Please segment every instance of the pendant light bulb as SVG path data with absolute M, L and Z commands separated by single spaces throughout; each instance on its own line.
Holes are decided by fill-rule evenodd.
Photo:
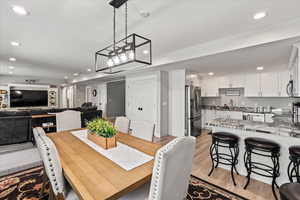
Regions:
M 129 58 L 130 60 L 134 60 L 135 59 L 135 55 L 132 49 L 130 52 L 129 50 Z
M 120 63 L 120 59 L 118 55 L 117 55 L 113 57 L 113 61 L 115 65 L 118 65 Z
M 108 58 L 107 65 L 110 67 L 112 67 L 114 64 L 113 60 L 110 58 L 109 60 Z
M 122 62 L 126 62 L 128 59 L 126 53 L 122 53 L 120 56 L 120 58 Z

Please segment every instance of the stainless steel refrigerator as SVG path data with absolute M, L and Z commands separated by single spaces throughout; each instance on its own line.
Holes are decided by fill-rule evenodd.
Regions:
M 199 136 L 201 133 L 201 120 L 202 116 L 201 115 L 201 89 L 192 85 L 186 85 L 185 88 L 185 135 L 188 136 Z

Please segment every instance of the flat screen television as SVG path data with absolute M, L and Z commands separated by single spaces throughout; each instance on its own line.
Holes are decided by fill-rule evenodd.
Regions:
M 32 90 L 10 90 L 10 107 L 37 107 L 48 106 L 48 91 Z

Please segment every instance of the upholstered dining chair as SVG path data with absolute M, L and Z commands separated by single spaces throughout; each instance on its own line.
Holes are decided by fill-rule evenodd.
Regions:
M 38 151 L 40 155 L 41 158 L 42 156 L 41 147 L 43 140 L 42 142 L 42 137 L 45 137 L 46 135 L 46 134 L 43 128 L 39 127 L 35 127 L 37 128 L 33 128 L 33 133 L 35 141 Z M 44 193 L 46 182 L 47 184 L 48 178 L 46 174 L 47 173 L 43 173 L 42 180 L 42 185 L 39 196 L 40 196 L 40 200 L 41 199 Z
M 120 117 L 116 117 L 115 123 L 114 125 L 117 130 L 123 133 L 128 133 L 129 131 L 130 124 L 130 120 L 127 117 L 123 116 L 118 116 Z
M 41 136 L 41 155 L 44 165 L 45 171 L 49 179 L 51 185 L 50 198 L 50 199 L 59 200 L 79 200 L 78 196 L 76 194 L 71 188 L 65 181 L 58 153 L 54 143 L 47 136 L 43 136 L 42 138 Z
M 153 141 L 155 126 L 154 124 L 149 122 L 143 121 L 138 121 L 132 120 L 130 124 L 131 134 L 136 137 L 152 142 Z
M 57 132 L 67 130 L 76 129 L 81 128 L 81 114 L 79 111 L 67 110 L 68 111 L 61 112 L 56 114 L 56 124 Z
M 155 157 L 154 166 L 152 174 L 152 179 L 150 185 L 146 184 L 130 193 L 120 198 L 119 200 L 181 200 L 185 199 L 189 183 L 195 147 L 195 137 L 182 137 L 175 139 L 157 151 Z

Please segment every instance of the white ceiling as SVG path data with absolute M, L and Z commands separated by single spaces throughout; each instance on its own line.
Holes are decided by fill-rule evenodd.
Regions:
M 105 0 L 45 0 L 41 1 L 33 0 L 0 0 L 0 74 L 8 74 L 8 66 L 12 64 L 7 61 L 9 57 L 17 57 L 14 75 L 35 76 L 39 78 L 50 78 L 63 79 L 65 75 L 72 77 L 73 72 L 87 73 L 86 69 L 93 65 L 94 52 L 110 44 L 112 40 L 112 10 Z M 299 8 L 300 0 L 279 1 L 269 0 L 228 0 L 224 1 L 216 0 L 150 0 L 129 0 L 129 33 L 134 32 L 152 39 L 153 46 L 154 60 L 165 59 L 168 53 L 197 44 L 205 43 L 240 34 L 274 25 L 287 23 L 300 18 Z M 30 16 L 19 16 L 11 11 L 11 5 L 22 5 L 30 12 Z M 268 16 L 262 20 L 256 21 L 252 19 L 253 14 L 259 11 L 267 11 Z M 20 41 L 21 47 L 14 47 L 10 46 L 9 41 Z M 150 12 L 150 17 L 146 18 L 141 17 L 140 11 Z M 118 22 L 123 26 L 123 20 Z M 124 31 L 119 29 L 120 35 Z M 119 13 L 123 15 L 123 10 Z
M 263 66 L 265 71 L 288 70 L 289 59 L 292 51 L 292 45 L 300 42 L 300 37 L 296 37 L 294 38 L 288 39 L 264 44 L 227 52 L 223 53 L 216 54 L 188 60 L 171 64 L 164 66 L 164 68 L 170 70 L 176 68 L 186 68 L 191 74 L 195 73 L 199 73 L 207 76 L 208 72 L 212 72 L 216 75 L 223 75 L 235 73 L 255 73 L 258 66 Z

